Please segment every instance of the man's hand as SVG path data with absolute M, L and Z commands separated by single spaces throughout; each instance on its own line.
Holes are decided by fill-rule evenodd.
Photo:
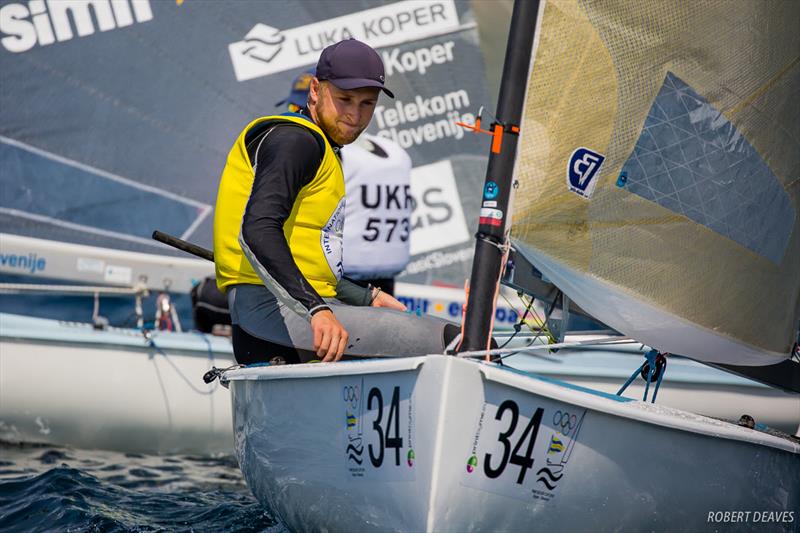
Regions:
M 317 354 L 323 362 L 334 362 L 340 360 L 345 350 L 349 339 L 349 335 L 342 325 L 330 310 L 324 309 L 315 313 L 311 318 L 311 324 L 314 340 L 314 348 Z
M 407 310 L 406 306 L 390 295 L 376 288 L 373 294 L 373 300 L 370 306 L 377 307 L 383 307 L 397 310 L 405 312 Z

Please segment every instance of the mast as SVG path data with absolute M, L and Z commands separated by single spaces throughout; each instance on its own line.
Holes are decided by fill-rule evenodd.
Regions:
M 502 271 L 508 232 L 510 228 L 509 211 L 512 194 L 514 165 L 516 158 L 521 119 L 528 82 L 529 71 L 540 0 L 515 0 L 512 14 L 501 82 L 495 123 L 491 126 L 492 144 L 487 167 L 481 211 L 473 263 L 462 339 L 457 351 L 469 351 L 485 349 L 489 345 L 497 288 Z

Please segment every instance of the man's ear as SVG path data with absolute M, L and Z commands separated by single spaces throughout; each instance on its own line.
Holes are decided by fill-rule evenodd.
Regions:
M 309 90 L 308 103 L 309 107 L 314 106 L 318 100 L 320 95 L 321 85 L 320 81 L 314 76 L 311 81 L 309 86 Z

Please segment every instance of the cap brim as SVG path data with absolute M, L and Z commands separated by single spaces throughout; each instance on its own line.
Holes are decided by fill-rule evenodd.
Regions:
M 331 79 L 327 80 L 334 84 L 337 88 L 344 90 L 350 90 L 368 87 L 375 87 L 381 89 L 385 94 L 391 98 L 394 98 L 394 94 L 380 82 L 370 79 L 347 78 L 345 79 Z

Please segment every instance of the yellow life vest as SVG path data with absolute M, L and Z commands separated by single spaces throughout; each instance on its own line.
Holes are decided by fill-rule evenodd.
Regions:
M 312 181 L 300 189 L 288 218 L 284 224 L 284 234 L 294 260 L 302 274 L 321 297 L 332 297 L 336 295 L 336 285 L 342 274 L 342 233 L 344 221 L 345 187 L 340 161 L 320 128 L 309 120 L 297 115 L 279 115 L 259 118 L 247 125 L 237 139 L 228 156 L 219 187 L 214 218 L 214 252 L 217 286 L 224 291 L 227 286 L 237 284 L 264 284 L 273 289 L 270 275 L 259 265 L 254 269 L 246 257 L 239 239 L 245 210 L 251 193 L 255 175 L 246 147 L 246 135 L 255 127 L 265 127 L 267 122 L 293 122 L 309 129 L 324 143 L 324 154 L 318 170 Z

